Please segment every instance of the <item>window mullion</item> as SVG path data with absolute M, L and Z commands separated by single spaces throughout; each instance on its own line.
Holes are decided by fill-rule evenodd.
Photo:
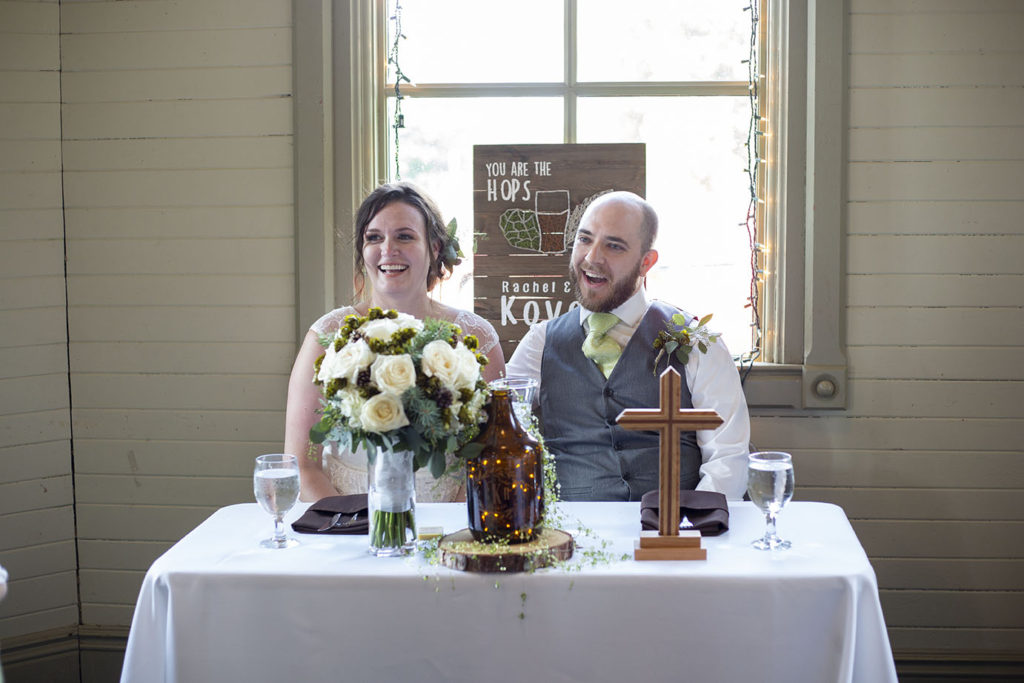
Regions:
M 577 0 L 565 0 L 564 41 L 564 63 L 565 67 L 563 104 L 564 108 L 564 143 L 571 144 L 577 141 L 577 93 L 575 89 L 577 84 Z

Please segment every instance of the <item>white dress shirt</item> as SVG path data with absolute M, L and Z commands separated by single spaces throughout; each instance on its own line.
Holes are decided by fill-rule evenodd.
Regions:
M 702 453 L 701 478 L 696 489 L 722 492 L 729 500 L 740 500 L 746 490 L 746 472 L 750 433 L 749 415 L 738 373 L 731 355 L 724 343 L 720 339 L 710 345 L 706 354 L 694 349 L 684 370 L 694 409 L 713 409 L 723 418 L 723 424 L 713 430 L 696 430 L 697 441 Z M 532 326 L 518 344 L 506 368 L 507 377 L 531 377 L 542 383 L 541 366 L 546 337 L 547 320 Z M 621 319 L 607 334 L 624 348 L 639 325 L 649 305 L 645 290 L 642 286 L 629 300 L 611 311 Z M 585 332 L 589 330 L 588 319 L 592 312 L 580 306 L 579 310 L 580 322 Z

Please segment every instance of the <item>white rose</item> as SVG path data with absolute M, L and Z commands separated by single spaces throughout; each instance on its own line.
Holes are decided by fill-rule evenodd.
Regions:
M 464 388 L 468 389 L 472 389 L 480 377 L 480 366 L 475 353 L 464 346 L 460 344 L 456 351 L 459 371 L 457 380 L 455 384 L 456 388 L 460 389 Z
M 392 394 L 386 393 L 380 393 L 367 400 L 362 406 L 360 417 L 364 429 L 369 431 L 382 433 L 408 425 L 409 423 L 400 400 Z
M 460 364 L 456 352 L 446 341 L 436 340 L 427 344 L 423 349 L 422 366 L 424 373 L 428 376 L 437 377 L 446 388 L 453 389 L 459 377 Z
M 384 341 L 390 341 L 391 335 L 399 329 L 399 325 L 393 320 L 385 318 L 368 321 L 360 328 L 361 332 L 368 338 Z
M 332 379 L 345 378 L 351 382 L 355 382 L 359 371 L 369 366 L 374 360 L 376 356 L 363 339 L 354 342 L 350 342 L 335 353 L 333 341 L 328 347 L 317 378 L 322 382 L 328 381 Z
M 423 329 L 423 322 L 413 316 L 400 312 L 394 320 L 399 329 L 412 329 L 418 332 Z
M 384 392 L 391 393 L 400 397 L 404 391 L 415 385 L 416 379 L 415 367 L 410 356 L 406 354 L 392 356 L 384 355 L 378 356 L 371 366 L 371 381 Z

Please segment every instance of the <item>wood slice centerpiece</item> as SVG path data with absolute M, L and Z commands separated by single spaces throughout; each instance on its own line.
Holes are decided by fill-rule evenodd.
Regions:
M 439 543 L 439 556 L 442 565 L 455 570 L 486 573 L 532 571 L 572 557 L 574 545 L 572 536 L 564 531 L 545 528 L 540 529 L 536 538 L 532 541 L 510 545 L 475 541 L 469 528 L 442 537 Z

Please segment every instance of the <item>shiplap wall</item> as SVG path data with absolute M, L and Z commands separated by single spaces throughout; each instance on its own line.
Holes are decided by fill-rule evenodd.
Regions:
M 128 626 L 144 571 L 163 550 L 221 505 L 252 501 L 252 458 L 281 449 L 286 381 L 295 350 L 292 180 L 291 7 L 289 0 L 210 0 L 183 2 L 158 0 L 133 2 L 61 2 L 61 27 L 65 217 L 67 232 L 70 355 L 82 624 Z
M 1024 351 L 1024 51 L 1024 2 L 1011 0 L 850 0 L 848 209 L 845 289 L 849 371 L 849 410 L 807 418 L 755 419 L 755 443 L 794 450 L 799 498 L 831 501 L 844 506 L 877 571 L 886 619 L 897 656 L 912 652 L 1024 657 Z
M 55 2 L 0 2 L 0 563 L 10 571 L 9 595 L 0 605 L 0 639 L 77 624 L 78 619 L 70 431 L 61 184 L 59 8 Z

